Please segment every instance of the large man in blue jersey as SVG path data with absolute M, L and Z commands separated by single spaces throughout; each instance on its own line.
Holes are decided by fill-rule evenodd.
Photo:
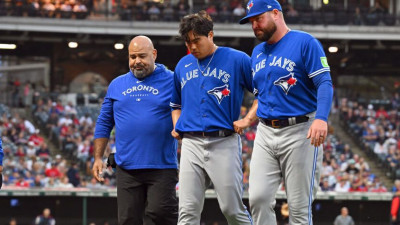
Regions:
M 152 224 L 161 225 L 176 225 L 178 205 L 176 194 L 177 172 L 177 141 L 171 137 L 170 132 L 173 128 L 172 124 L 171 111 L 169 104 L 172 92 L 173 78 L 173 73 L 162 65 L 155 63 L 157 53 L 150 39 L 144 36 L 137 36 L 131 40 L 129 47 L 129 72 L 114 79 L 110 84 L 96 124 L 94 146 L 94 153 L 95 161 L 93 167 L 94 176 L 99 181 L 104 180 L 101 176 L 103 168 L 103 156 L 111 130 L 115 125 L 116 147 L 115 159 L 117 166 L 117 186 L 118 220 L 119 225 L 143 225 L 143 214 Z
M 256 225 L 275 225 L 276 221 L 274 209 L 275 203 L 275 194 L 282 180 L 287 194 L 289 209 L 289 224 L 294 225 L 312 225 L 311 205 L 314 199 L 319 181 L 319 173 L 322 162 L 322 144 L 327 135 L 327 121 L 332 101 L 333 92 L 329 66 L 321 44 L 312 36 L 305 32 L 290 30 L 285 23 L 280 4 L 275 0 L 250 0 L 247 5 L 247 15 L 240 21 L 241 25 L 250 21 L 255 35 L 262 43 L 254 48 L 251 59 L 252 63 L 254 90 L 258 100 L 255 105 L 256 113 L 260 121 L 257 131 L 250 167 L 249 192 L 249 200 L 253 218 Z M 257 118 L 253 113 L 235 123 L 235 131 L 240 132 Z
M 174 89 L 170 105 L 173 109 L 172 116 L 175 127 L 171 134 L 178 139 L 183 138 L 180 164 L 179 187 L 179 225 L 200 225 L 200 217 L 204 202 L 205 192 L 212 181 L 218 197 L 218 201 L 222 212 L 230 225 L 251 225 L 251 219 L 242 201 L 242 190 L 241 143 L 240 136 L 233 131 L 233 122 L 239 118 L 239 113 L 245 88 L 251 91 L 252 87 L 250 57 L 244 53 L 227 47 L 216 46 L 213 41 L 213 23 L 209 15 L 205 11 L 185 16 L 180 23 L 180 33 L 191 53 L 180 60 L 175 69 L 174 80 Z

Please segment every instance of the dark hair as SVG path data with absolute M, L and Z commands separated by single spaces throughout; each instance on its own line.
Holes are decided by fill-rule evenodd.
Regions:
M 180 27 L 179 31 L 181 38 L 185 40 L 186 42 L 188 39 L 188 33 L 193 30 L 194 34 L 208 37 L 209 32 L 213 30 L 213 22 L 211 18 L 207 13 L 206 11 L 202 10 L 197 13 L 188 15 L 184 17 L 183 18 L 180 23 Z

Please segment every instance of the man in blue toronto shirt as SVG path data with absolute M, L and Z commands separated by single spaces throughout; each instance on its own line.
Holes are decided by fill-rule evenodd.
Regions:
M 322 162 L 322 144 L 327 135 L 327 121 L 332 101 L 333 92 L 329 66 L 321 44 L 314 37 L 307 33 L 299 31 L 291 31 L 287 26 L 284 20 L 280 4 L 275 0 L 250 0 L 247 5 L 247 16 L 240 20 L 240 24 L 250 22 L 255 35 L 262 43 L 254 48 L 251 59 L 253 75 L 254 92 L 258 100 L 252 105 L 258 110 L 250 110 L 254 114 L 249 114 L 243 119 L 235 123 L 235 131 L 240 132 L 258 117 L 260 121 L 258 127 L 250 166 L 249 193 L 250 208 L 256 225 L 276 225 L 276 221 L 274 209 L 276 192 L 283 179 L 289 206 L 289 224 L 294 225 L 312 225 L 311 205 L 315 196 L 319 182 L 320 169 Z
M 233 122 L 239 118 L 239 113 L 245 88 L 251 91 L 252 87 L 250 57 L 244 53 L 227 47 L 217 47 L 213 41 L 213 23 L 210 17 L 205 11 L 185 16 L 180 23 L 180 34 L 191 53 L 180 60 L 175 69 L 174 80 L 174 88 L 171 103 L 173 109 L 172 116 L 174 124 L 173 136 L 178 139 L 183 138 L 180 164 L 179 201 L 179 225 L 200 225 L 200 217 L 204 201 L 205 191 L 212 181 L 217 195 L 220 208 L 230 225 L 251 225 L 251 219 L 242 201 L 242 182 L 241 143 L 240 136 L 233 131 Z
M 169 102 L 171 97 L 173 82 L 173 72 L 167 69 L 163 65 L 155 63 L 157 52 L 149 38 L 144 36 L 137 36 L 131 40 L 129 47 L 129 72 L 114 79 L 110 84 L 96 124 L 94 139 L 94 153 L 95 161 L 93 167 L 93 174 L 98 181 L 104 181 L 101 176 L 103 168 L 103 156 L 111 131 L 115 125 L 116 148 L 115 159 L 117 166 L 117 186 L 118 218 L 119 224 L 143 225 L 143 214 L 156 225 L 176 225 L 178 205 L 176 194 L 177 172 L 177 141 L 169 134 L 173 127 Z

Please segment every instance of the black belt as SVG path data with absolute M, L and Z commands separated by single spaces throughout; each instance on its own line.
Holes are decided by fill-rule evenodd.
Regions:
M 225 130 L 221 130 L 209 132 L 195 131 L 187 132 L 183 132 L 183 134 L 188 134 L 196 136 L 209 137 L 227 137 L 235 133 L 233 130 L 223 129 Z
M 275 128 L 281 128 L 297 124 L 307 122 L 309 119 L 309 117 L 305 116 L 299 116 L 295 117 L 291 117 L 287 119 L 271 119 L 259 118 L 260 122 L 262 122 L 264 125 L 269 126 Z

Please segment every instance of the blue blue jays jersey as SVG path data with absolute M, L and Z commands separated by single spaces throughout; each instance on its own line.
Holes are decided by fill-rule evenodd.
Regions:
M 115 156 L 117 165 L 125 169 L 143 169 L 150 168 L 154 169 L 173 168 L 177 168 L 177 141 L 169 134 L 173 128 L 171 113 L 171 109 L 169 104 L 172 93 L 173 77 L 173 72 L 166 69 L 162 64 L 156 64 L 157 66 L 153 73 L 144 79 L 139 80 L 130 72 L 114 79 L 110 84 L 95 127 L 95 138 L 108 138 L 112 129 L 115 124 L 116 150 Z
M 208 132 L 223 129 L 229 129 L 233 130 L 233 122 L 239 118 L 240 109 L 245 88 L 252 92 L 252 82 L 250 57 L 243 52 L 227 47 L 218 47 L 214 56 L 211 55 L 199 61 L 191 54 L 187 55 L 180 60 L 176 67 L 174 77 L 174 89 L 171 101 L 171 108 L 181 108 L 181 114 L 174 129 L 179 132 L 200 131 Z
M 317 89 L 315 85 L 315 81 L 316 77 L 331 81 L 330 70 L 324 51 L 319 41 L 309 34 L 301 31 L 290 31 L 280 40 L 274 44 L 270 44 L 263 42 L 254 48 L 251 59 L 252 61 L 254 92 L 257 96 L 258 102 L 257 116 L 262 118 L 275 119 L 282 119 L 290 117 L 304 115 L 317 110 Z

